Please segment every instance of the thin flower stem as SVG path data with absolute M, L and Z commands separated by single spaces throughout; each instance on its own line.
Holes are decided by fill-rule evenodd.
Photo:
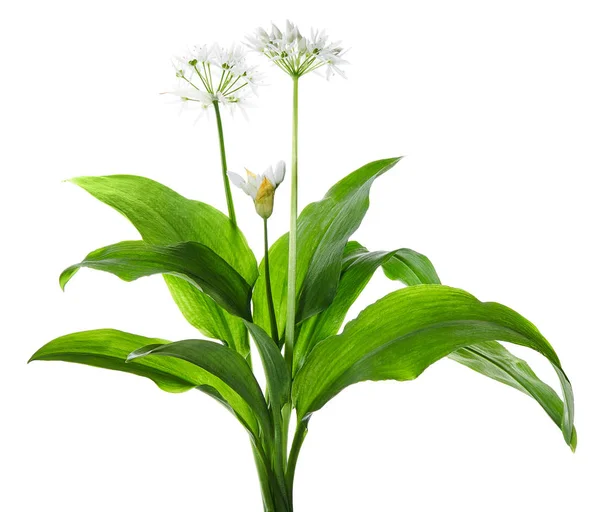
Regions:
M 197 66 L 198 65 L 193 65 L 194 69 L 199 77 L 204 86 L 206 90 L 210 92 L 210 88 L 205 79 L 205 78 L 200 71 Z M 199 88 L 195 86 L 192 82 L 184 77 L 184 78 L 189 84 L 194 86 L 198 91 L 200 89 Z
M 234 226 L 237 226 L 235 212 L 229 181 L 227 174 L 227 166 L 225 150 L 223 130 L 218 101 L 214 100 L 213 103 L 216 116 L 219 139 L 221 159 L 223 180 L 228 209 L 229 217 Z
M 230 95 L 247 86 L 249 84 L 247 83 L 243 83 L 243 84 L 239 86 L 232 90 L 228 90 L 223 93 L 225 95 Z
M 203 66 L 205 70 L 205 73 L 207 77 L 207 79 L 210 85 L 210 87 L 208 90 L 209 93 L 214 94 L 214 89 L 212 77 L 212 73 L 210 69 L 210 63 L 205 64 L 203 61 Z
M 292 140 L 291 181 L 291 198 L 290 221 L 287 294 L 287 314 L 285 336 L 285 359 L 291 372 L 293 362 L 293 350 L 295 334 L 296 298 L 296 267 L 297 251 L 296 247 L 297 227 L 298 163 L 298 76 L 293 76 L 293 107 Z
M 279 338 L 272 293 L 270 276 L 269 257 L 268 228 L 268 220 L 264 217 L 264 249 L 265 253 L 264 257 L 265 267 L 265 279 L 267 299 L 271 325 L 271 337 L 277 344 Z

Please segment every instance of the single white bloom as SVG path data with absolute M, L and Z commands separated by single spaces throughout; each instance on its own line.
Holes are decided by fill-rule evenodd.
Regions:
M 242 190 L 253 199 L 257 213 L 265 220 L 271 216 L 273 209 L 274 197 L 275 191 L 283 181 L 285 176 L 285 162 L 279 161 L 276 165 L 274 170 L 271 165 L 261 174 L 256 174 L 246 169 L 247 177 L 246 181 L 240 174 L 229 171 L 228 175 L 233 184 Z
M 246 44 L 252 49 L 264 55 L 288 74 L 293 77 L 299 77 L 322 67 L 326 67 L 326 77 L 328 78 L 334 74 L 345 75 L 339 66 L 347 63 L 342 57 L 345 52 L 338 42 L 330 42 L 324 31 L 311 30 L 310 38 L 303 36 L 298 27 L 288 20 L 283 31 L 273 24 L 269 33 L 263 28 L 258 28 L 253 36 L 248 36 Z

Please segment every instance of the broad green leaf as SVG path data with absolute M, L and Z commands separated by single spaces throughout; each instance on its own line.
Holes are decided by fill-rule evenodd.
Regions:
M 167 344 L 150 344 L 134 351 L 127 357 L 127 361 L 136 361 L 143 360 L 149 356 L 159 356 L 169 359 L 182 360 L 192 364 L 214 376 L 232 390 L 248 404 L 258 419 L 262 430 L 268 436 L 272 436 L 272 426 L 266 403 L 261 389 L 245 359 L 234 350 L 214 342 L 205 340 L 185 340 Z
M 474 344 L 450 353 L 449 358 L 464 365 L 485 376 L 512 387 L 528 395 L 538 402 L 558 427 L 562 429 L 562 422 L 564 411 L 564 404 L 553 388 L 541 381 L 525 361 L 515 356 L 498 342 L 493 341 Z M 577 440 L 575 427 L 569 443 L 571 450 L 575 451 Z
M 196 242 L 184 242 L 165 246 L 151 245 L 141 241 L 126 241 L 95 250 L 86 256 L 83 261 L 66 269 L 60 276 L 60 282 L 62 289 L 80 267 L 86 267 L 112 273 L 126 281 L 131 281 L 147 276 L 158 274 L 166 274 L 175 276 L 187 281 L 209 296 L 218 304 L 232 314 L 251 320 L 250 302 L 251 294 L 251 287 L 238 272 L 212 250 L 205 246 Z
M 399 157 L 372 162 L 362 167 L 347 176 L 332 187 L 321 201 L 309 204 L 298 217 L 297 246 L 297 277 L 298 305 L 296 321 L 300 322 L 323 310 L 333 301 L 340 277 L 344 248 L 349 238 L 359 226 L 368 208 L 370 188 L 375 179 L 389 170 L 398 162 Z M 269 255 L 271 270 L 271 282 L 279 332 L 283 333 L 285 326 L 288 246 L 288 235 L 284 235 L 271 248 Z M 254 290 L 254 322 L 270 333 L 268 311 L 265 295 L 264 271 L 261 273 Z
M 367 380 L 414 380 L 431 364 L 459 349 L 491 340 L 501 340 L 532 348 L 546 357 L 554 367 L 560 379 L 566 406 L 563 413 L 562 428 L 566 442 L 572 444 L 573 428 L 573 398 L 571 386 L 552 347 L 532 324 L 513 310 L 496 303 L 484 303 L 462 290 L 439 285 L 418 285 L 393 292 L 361 312 L 356 319 L 348 323 L 341 334 L 327 338 L 316 346 L 294 380 L 293 395 L 299 417 L 303 418 L 320 408 L 343 389 L 351 384 Z
M 291 388 L 291 379 L 285 361 L 277 344 L 262 328 L 250 322 L 246 322 L 246 325 L 256 343 L 264 368 L 269 391 L 270 400 L 274 410 L 280 411 L 282 406 L 289 400 Z
M 525 361 L 515 356 L 500 343 L 491 340 L 478 344 L 474 344 L 451 353 L 448 357 L 488 377 L 517 389 L 535 399 L 561 430 L 564 405 L 561 399 L 552 388 L 538 378 Z M 403 257 L 387 260 L 383 265 L 384 272 L 389 278 L 399 280 L 408 285 L 427 284 L 436 284 L 440 282 L 434 267 L 428 259 L 417 253 L 412 254 L 405 252 Z M 575 451 L 577 440 L 576 433 L 574 429 L 569 446 Z
M 145 242 L 157 245 L 168 245 L 180 242 L 194 241 L 209 247 L 237 271 L 249 284 L 253 284 L 257 276 L 256 260 L 243 235 L 222 212 L 206 204 L 185 198 L 164 185 L 143 177 L 128 175 L 116 175 L 100 177 L 81 177 L 70 180 L 95 197 L 124 215 L 137 229 Z M 165 276 L 165 280 L 175 301 L 186 319 L 205 336 L 222 340 L 245 356 L 250 353 L 247 332 L 242 320 L 225 311 L 210 298 L 191 284 L 173 276 Z
M 294 373 L 301 367 L 315 345 L 320 341 L 332 335 L 337 334 L 345 319 L 347 312 L 370 280 L 375 271 L 382 265 L 389 277 L 403 282 L 407 284 L 419 284 L 414 282 L 417 276 L 425 276 L 435 282 L 439 283 L 434 267 L 426 257 L 409 249 L 401 249 L 393 251 L 386 251 L 370 252 L 357 242 L 349 242 L 346 246 L 344 254 L 340 282 L 334 300 L 325 310 L 303 322 L 299 327 L 294 347 Z
M 153 356 L 138 359 L 126 363 L 129 354 L 146 346 L 169 346 L 170 342 L 160 339 L 150 338 L 110 329 L 102 329 L 75 333 L 60 337 L 43 346 L 29 360 L 62 361 L 71 362 L 130 373 L 151 379 L 162 389 L 169 392 L 182 392 L 196 387 L 223 402 L 236 414 L 247 428 L 256 434 L 260 431 L 253 411 L 247 402 L 226 383 L 204 369 L 179 359 Z

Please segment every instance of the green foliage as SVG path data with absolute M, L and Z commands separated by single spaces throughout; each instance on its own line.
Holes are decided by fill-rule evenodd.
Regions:
M 169 392 L 182 392 L 193 388 L 197 388 L 225 403 L 238 417 L 246 428 L 255 433 L 259 433 L 257 415 L 250 405 L 242 398 L 234 388 L 216 374 L 211 373 L 211 368 L 204 368 L 186 361 L 180 358 L 152 356 L 140 358 L 127 362 L 129 355 L 141 350 L 146 352 L 148 347 L 168 347 L 175 345 L 165 340 L 145 337 L 111 329 L 103 329 L 75 333 L 60 337 L 44 345 L 29 360 L 62 361 L 71 362 L 130 373 L 151 379 L 162 389 Z M 220 349 L 237 355 L 233 350 L 211 343 Z
M 158 274 L 172 275 L 188 282 L 210 297 L 219 305 L 230 313 L 248 320 L 252 318 L 250 309 L 251 287 L 238 272 L 231 267 L 228 263 L 209 248 L 196 242 L 186 242 L 164 246 L 151 245 L 141 241 L 127 241 L 95 250 L 87 255 L 83 261 L 66 269 L 60 276 L 60 284 L 63 289 L 79 268 L 86 267 L 112 273 L 126 281 L 132 281 L 147 276 Z
M 370 188 L 376 178 L 389 171 L 401 158 L 390 158 L 369 163 L 350 174 L 331 188 L 322 200 L 308 205 L 298 217 L 298 233 L 297 276 L 298 304 L 296 321 L 300 322 L 325 309 L 333 301 L 339 281 L 345 245 L 349 238 L 359 226 L 368 208 Z M 288 248 L 287 234 L 274 243 L 269 253 L 270 266 L 272 271 L 271 283 L 279 333 L 284 332 L 287 307 L 286 303 Z M 265 283 L 262 270 L 261 275 L 257 281 L 253 297 L 255 323 L 270 333 Z
M 263 433 L 272 436 L 272 425 L 262 391 L 245 359 L 233 350 L 214 342 L 203 340 L 184 340 L 178 342 L 163 344 L 150 344 L 131 352 L 127 357 L 127 361 L 134 361 L 143 360 L 150 356 L 157 356 L 170 359 L 175 358 L 189 363 L 203 370 L 220 381 L 232 392 L 236 393 L 248 406 L 258 421 L 261 430 L 254 432 L 258 438 Z M 224 397 L 219 388 L 213 386 Z
M 412 380 L 419 376 L 428 366 L 458 349 L 490 340 L 502 340 L 531 348 L 546 356 L 560 377 L 567 406 L 563 411 L 562 427 L 565 440 L 571 445 L 573 429 L 572 390 L 552 347 L 533 325 L 517 313 L 497 303 L 483 303 L 464 291 L 440 285 L 420 285 L 402 289 L 392 293 L 367 308 L 354 320 L 349 322 L 341 334 L 327 338 L 317 345 L 294 380 L 293 395 L 299 417 L 303 418 L 319 409 L 344 388 L 352 384 L 367 380 Z
M 124 215 L 136 228 L 145 242 L 156 245 L 168 245 L 191 241 L 200 243 L 211 249 L 236 270 L 252 286 L 258 274 L 256 260 L 243 234 L 229 220 L 226 215 L 209 205 L 185 198 L 164 185 L 143 177 L 128 175 L 115 175 L 100 177 L 81 177 L 70 180 L 95 197 Z M 245 356 L 249 353 L 247 332 L 242 320 L 229 313 L 215 303 L 213 299 L 188 282 L 172 276 L 165 276 L 165 280 L 175 301 L 187 320 L 205 336 L 222 340 Z
M 245 322 L 256 343 L 265 371 L 268 388 L 271 392 L 270 397 L 270 401 L 273 408 L 278 414 L 290 395 L 291 389 L 291 379 L 280 350 L 276 343 L 267 335 L 265 331 L 258 326 L 249 322 Z
M 371 184 L 400 160 L 396 158 L 369 163 L 334 185 L 322 200 L 308 205 L 298 217 L 297 310 L 292 362 L 287 366 L 279 344 L 286 326 L 288 235 L 281 236 L 269 249 L 274 315 L 280 336 L 273 340 L 266 292 L 265 260 L 257 270 L 256 259 L 239 229 L 222 213 L 203 203 L 186 199 L 163 185 L 134 175 L 79 178 L 72 181 L 131 220 L 144 240 L 123 242 L 93 251 L 83 261 L 66 269 L 59 278 L 63 288 L 81 266 L 109 272 L 127 281 L 162 273 L 173 297 L 187 320 L 205 335 L 225 343 L 205 340 L 165 341 L 107 329 L 75 333 L 55 339 L 38 350 L 30 360 L 56 360 L 85 364 L 147 377 L 167 392 L 182 392 L 196 387 L 226 406 L 249 433 L 262 488 L 265 510 L 275 512 L 291 511 L 295 466 L 311 416 L 347 386 L 366 380 L 409 380 L 417 378 L 426 368 L 445 356 L 483 375 L 521 391 L 536 400 L 560 429 L 573 451 L 578 441 L 573 423 L 573 396 L 571 386 L 551 345 L 530 322 L 512 310 L 497 303 L 483 303 L 463 290 L 443 286 L 429 258 L 410 249 L 371 252 L 357 242 L 348 240 L 360 224 L 368 208 Z M 387 277 L 405 285 L 365 309 L 340 332 L 351 307 L 380 266 Z M 564 399 L 537 377 L 527 363 L 510 353 L 498 340 L 529 347 L 545 356 L 559 375 Z M 266 375 L 266 388 L 263 392 L 252 371 L 248 332 L 252 335 Z M 297 408 L 297 431 L 288 452 L 288 430 L 292 408 Z
M 332 302 L 327 309 L 300 324 L 294 348 L 294 372 L 303 365 L 312 348 L 320 341 L 338 332 L 343 323 L 349 309 L 358 297 L 377 269 L 382 266 L 390 278 L 400 281 L 406 284 L 420 284 L 416 277 L 419 275 L 433 283 L 439 283 L 436 271 L 428 258 L 414 251 L 407 249 L 400 249 L 396 251 L 388 251 L 370 252 L 357 242 L 349 242 L 346 246 L 343 257 L 341 276 L 336 294 Z
M 484 375 L 514 388 L 526 394 L 536 400 L 559 428 L 563 429 L 563 418 L 565 418 L 565 408 L 562 400 L 551 387 L 539 379 L 526 362 L 510 353 L 506 348 L 496 341 L 488 341 L 462 348 L 451 353 L 448 357 Z M 569 441 L 567 430 L 565 434 L 565 439 L 574 452 L 577 445 L 577 435 L 574 427 Z M 571 409 L 569 422 L 572 421 L 572 407 Z M 569 401 L 572 402 L 572 395 L 569 393 Z

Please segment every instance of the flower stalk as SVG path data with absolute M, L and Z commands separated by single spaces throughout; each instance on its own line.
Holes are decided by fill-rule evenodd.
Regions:
M 299 76 L 292 76 L 293 84 L 292 132 L 291 182 L 290 230 L 289 235 L 288 272 L 287 295 L 287 312 L 285 338 L 285 359 L 291 372 L 293 364 L 293 348 L 295 335 L 296 293 L 297 225 L 298 179 L 298 94 Z
M 263 218 L 264 236 L 264 252 L 265 274 L 266 294 L 271 327 L 271 338 L 278 344 L 279 337 L 276 317 L 272 293 L 270 273 L 269 258 L 268 228 L 268 218 Z
M 223 131 L 221 115 L 220 116 L 219 102 L 215 99 L 213 103 L 215 111 L 219 141 L 221 162 L 222 171 L 222 175 L 229 217 L 234 226 L 237 226 L 237 222 L 235 212 L 227 171 L 227 165 Z

